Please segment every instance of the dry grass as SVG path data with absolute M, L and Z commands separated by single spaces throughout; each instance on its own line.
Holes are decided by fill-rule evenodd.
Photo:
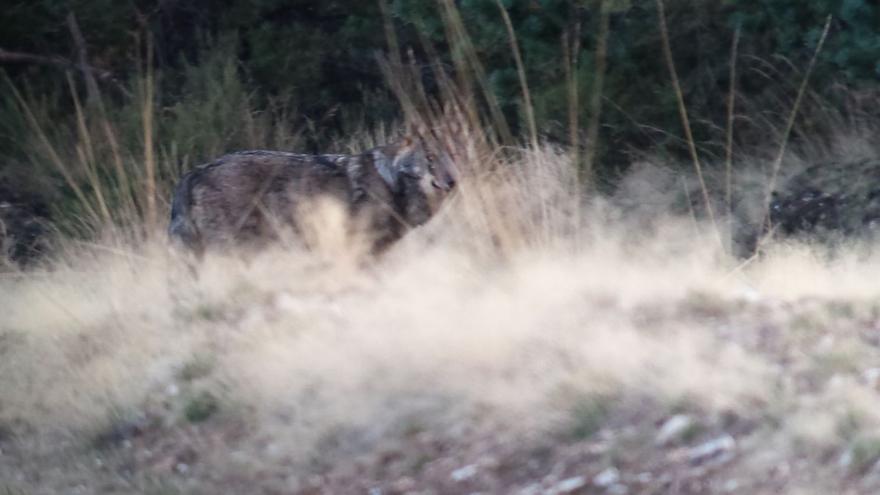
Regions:
M 458 136 L 448 150 L 467 177 L 439 216 L 404 239 L 380 260 L 365 259 L 338 205 L 318 205 L 310 225 L 312 253 L 277 247 L 245 256 L 210 253 L 195 279 L 154 233 L 171 178 L 202 154 L 230 146 L 217 129 L 201 129 L 205 117 L 220 111 L 241 146 L 291 148 L 300 138 L 274 117 L 259 119 L 228 63 L 208 99 L 179 107 L 171 136 L 202 130 L 207 142 L 189 148 L 154 133 L 153 74 L 144 74 L 134 106 L 142 120 L 138 145 L 119 145 L 124 127 L 102 111 L 91 114 L 78 104 L 75 133 L 58 144 L 32 104 L 14 95 L 34 134 L 34 146 L 57 170 L 76 195 L 84 232 L 109 238 L 92 244 L 67 240 L 55 260 L 28 272 L 0 272 L 0 493 L 20 493 L 407 493 L 422 489 L 442 493 L 551 493 L 561 479 L 592 478 L 612 466 L 630 493 L 877 493 L 880 488 L 880 358 L 879 256 L 854 246 L 831 253 L 800 245 L 779 243 L 746 265 L 722 250 L 714 212 L 727 212 L 733 193 L 743 197 L 737 213 L 761 221 L 767 175 L 796 169 L 797 153 L 784 153 L 804 89 L 800 91 L 775 161 L 755 174 L 737 165 L 736 184 L 732 183 L 733 86 L 725 170 L 703 169 L 692 138 L 658 0 L 664 48 L 695 169 L 693 181 L 648 164 L 622 181 L 615 198 L 584 197 L 577 176 L 578 145 L 570 155 L 542 145 L 529 117 L 529 146 L 516 146 L 452 1 L 442 2 L 450 44 L 465 55 L 456 59 L 456 78 L 435 67 L 442 105 L 427 97 L 418 66 L 402 61 L 392 29 L 388 36 L 392 54 L 382 67 L 409 123 Z M 382 129 L 336 144 L 336 150 L 358 151 L 388 141 L 393 132 Z M 692 460 L 695 452 L 728 434 L 735 447 L 706 462 Z M 831 153 L 877 155 L 868 138 L 837 142 Z M 693 422 L 668 443 L 656 441 L 659 429 L 677 415 Z M 455 475 L 472 466 L 475 473 L 492 472 L 486 484 L 460 484 Z M 700 221 L 689 192 L 701 195 L 710 225 Z M 525 109 L 530 112 L 527 80 L 519 66 Z M 723 191 L 726 208 L 713 207 L 712 192 Z M 508 35 L 519 67 L 516 35 L 508 21 Z M 602 98 L 599 82 L 590 107 Z
M 94 491 L 100 482 L 119 490 L 147 490 L 159 478 L 177 488 L 207 490 L 236 478 L 259 490 L 302 488 L 313 473 L 349 462 L 413 428 L 442 430 L 456 424 L 500 425 L 525 439 L 580 432 L 560 444 L 587 439 L 630 414 L 657 421 L 681 408 L 708 418 L 737 416 L 753 426 L 737 441 L 746 454 L 724 476 L 758 476 L 766 466 L 802 459 L 829 477 L 825 488 L 851 475 L 836 462 L 849 451 L 860 471 L 870 471 L 880 400 L 861 378 L 880 355 L 864 338 L 878 317 L 877 256 L 841 254 L 829 261 L 808 248 L 781 246 L 739 271 L 710 235 L 699 235 L 688 219 L 627 219 L 600 201 L 586 202 L 571 188 L 573 169 L 564 156 L 549 149 L 525 152 L 499 171 L 468 182 L 437 220 L 411 234 L 381 261 L 369 263 L 350 257 L 341 223 L 320 217 L 324 250 L 310 254 L 276 249 L 245 258 L 211 255 L 193 280 L 160 242 L 134 247 L 82 246 L 42 272 L 5 274 L 0 281 L 0 424 L 15 442 L 0 440 L 0 478 L 40 494 L 65 491 L 79 484 Z M 147 421 L 151 455 L 89 450 L 130 422 Z M 93 466 L 92 459 L 129 458 L 138 468 L 125 479 Z M 196 459 L 165 453 L 168 445 L 194 445 Z M 649 455 L 654 441 L 649 438 L 626 455 Z

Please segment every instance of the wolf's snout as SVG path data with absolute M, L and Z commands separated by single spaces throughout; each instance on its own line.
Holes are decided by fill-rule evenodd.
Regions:
M 454 179 L 449 179 L 445 181 L 438 181 L 437 179 L 433 179 L 431 183 L 433 187 L 442 191 L 447 192 L 451 191 L 455 187 L 456 183 Z

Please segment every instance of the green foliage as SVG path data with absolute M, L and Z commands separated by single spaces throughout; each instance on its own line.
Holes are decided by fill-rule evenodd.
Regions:
M 873 436 L 865 436 L 855 440 L 852 445 L 850 450 L 852 457 L 851 471 L 858 474 L 863 474 L 875 465 L 880 459 L 880 438 Z
M 576 440 L 582 440 L 590 438 L 600 430 L 611 414 L 613 399 L 605 395 L 600 394 L 598 395 L 586 395 L 577 399 L 572 408 L 571 416 L 570 435 Z
M 194 356 L 183 365 L 178 374 L 178 378 L 185 382 L 191 382 L 207 376 L 212 372 L 215 365 L 213 357 L 206 354 L 199 354 Z
M 799 0 L 727 0 L 733 11 L 729 17 L 730 26 L 742 25 L 745 40 L 761 40 L 767 53 L 777 53 L 791 58 L 815 50 L 827 15 L 833 16 L 833 33 L 821 57 L 818 73 L 820 78 L 832 78 L 861 83 L 880 80 L 880 38 L 875 34 L 880 21 L 880 5 L 870 0 L 817 0 L 806 2 Z
M 375 53 L 387 50 L 386 27 L 378 2 L 303 0 L 193 0 L 185 2 L 86 0 L 14 0 L 0 11 L 0 48 L 75 61 L 78 55 L 65 18 L 73 12 L 87 42 L 89 64 L 113 73 L 120 84 L 100 80 L 105 114 L 88 107 L 85 114 L 95 156 L 87 156 L 100 182 L 109 186 L 105 200 L 116 206 L 143 180 L 144 131 L 142 118 L 148 42 L 152 47 L 156 88 L 154 133 L 161 193 L 180 171 L 228 150 L 251 147 L 324 149 L 355 120 L 372 126 L 395 119 L 398 112 L 375 61 Z M 722 0 L 665 0 L 672 48 L 700 153 L 707 158 L 722 157 L 731 43 L 735 29 L 742 28 L 739 61 L 737 143 L 764 143 L 791 108 L 792 93 L 816 47 L 827 15 L 833 15 L 832 29 L 810 86 L 818 94 L 838 83 L 869 88 L 880 80 L 880 5 L 870 0 Z M 574 56 L 578 119 L 582 127 L 589 121 L 603 6 L 610 17 L 601 121 L 599 167 L 609 175 L 629 161 L 628 152 L 649 149 L 656 154 L 683 153 L 682 129 L 661 48 L 655 0 L 501 0 L 512 22 L 525 67 L 539 129 L 549 141 L 568 142 L 568 115 L 572 108 L 564 45 L 579 48 Z M 83 216 L 74 188 L 52 162 L 49 150 L 10 91 L 0 90 L 0 177 L 42 194 L 63 217 Z M 19 62 L 2 66 L 63 162 L 78 162 L 85 143 L 74 121 L 74 94 L 57 66 Z M 455 3 L 487 79 L 514 131 L 522 132 L 522 92 L 506 30 L 495 0 L 462 0 Z M 448 24 L 438 3 L 419 0 L 388 0 L 394 31 L 403 50 L 422 65 L 427 88 L 432 88 L 429 53 L 436 52 L 447 68 L 456 67 L 461 40 L 448 40 Z M 132 183 L 122 185 L 112 172 L 117 157 L 102 129 L 102 118 L 110 122 Z M 91 199 L 100 187 L 82 163 L 71 171 L 74 180 Z M 85 101 L 82 73 L 71 72 L 78 98 Z M 139 213 L 144 202 L 127 201 Z
M 219 409 L 219 402 L 217 398 L 209 392 L 202 392 L 188 399 L 185 405 L 184 410 L 184 416 L 190 423 L 196 423 L 205 421 L 214 415 Z
M 152 146 L 154 150 L 158 200 L 165 209 L 172 185 L 183 171 L 228 151 L 253 148 L 290 149 L 300 147 L 300 134 L 293 129 L 289 114 L 292 102 L 268 103 L 265 110 L 258 110 L 257 97 L 243 75 L 236 70 L 236 40 L 228 39 L 199 54 L 200 64 L 184 63 L 180 70 L 168 75 L 137 74 L 127 84 L 131 96 L 118 101 L 105 95 L 103 106 L 86 105 L 81 99 L 82 126 L 75 116 L 75 107 L 60 115 L 66 106 L 65 98 L 78 93 L 81 89 L 74 79 L 74 89 L 41 96 L 18 90 L 0 95 L 0 130 L 8 139 L 0 141 L 0 178 L 7 177 L 26 190 L 39 191 L 43 199 L 51 204 L 53 216 L 64 233 L 92 235 L 108 224 L 131 225 L 141 218 L 146 205 L 144 167 L 146 131 L 143 114 L 152 114 Z M 154 98 L 149 102 L 145 97 L 147 85 L 153 86 Z M 111 222 L 101 215 L 101 202 L 106 203 Z M 1 81 L 14 89 L 19 86 L 9 81 Z
M 193 87 L 180 87 L 193 68 L 216 63 L 212 50 L 199 49 L 207 43 L 229 57 L 221 80 L 236 72 L 245 74 L 248 90 L 262 106 L 273 97 L 294 103 L 292 108 L 302 117 L 334 126 L 335 109 L 365 105 L 364 96 L 382 92 L 383 83 L 373 55 L 387 48 L 382 18 L 377 2 L 301 0 L 293 3 L 280 0 L 161 2 L 141 0 L 132 5 L 124 2 L 72 0 L 68 2 L 18 0 L 0 14 L 0 47 L 74 59 L 65 19 L 69 11 L 75 13 L 89 44 L 90 57 L 96 65 L 131 77 L 136 71 L 136 60 L 143 60 L 144 27 L 157 47 L 156 61 L 172 106 L 176 96 L 192 95 Z M 596 67 L 594 57 L 601 5 L 613 16 L 608 46 L 608 75 L 604 94 L 615 110 L 607 113 L 607 127 L 637 145 L 648 136 L 654 145 L 661 135 L 645 136 L 645 124 L 674 132 L 677 118 L 660 52 L 655 0 L 505 0 L 501 2 L 512 19 L 545 134 L 562 141 L 566 98 L 562 37 L 579 31 L 578 78 L 580 95 L 589 94 Z M 780 55 L 798 66 L 815 48 L 826 16 L 834 15 L 834 28 L 816 72 L 817 81 L 876 82 L 880 76 L 880 39 L 874 34 L 880 22 L 880 6 L 869 0 L 726 0 L 719 2 L 667 0 L 667 10 L 676 59 L 689 105 L 698 116 L 714 119 L 722 112 L 730 40 L 735 27 L 742 26 L 742 54 L 767 59 Z M 457 4 L 475 48 L 510 119 L 516 122 L 521 95 L 506 32 L 495 0 L 462 0 Z M 402 47 L 421 52 L 421 35 L 445 53 L 448 42 L 442 14 L 436 3 L 417 0 L 389 0 Z M 12 76 L 19 82 L 26 80 L 41 92 L 64 87 L 54 70 L 35 66 L 10 66 Z M 392 117 L 394 108 L 386 93 L 385 98 L 370 98 L 368 111 L 376 119 Z M 759 82 L 746 83 L 746 91 L 757 95 Z M 698 129 L 708 141 L 710 130 Z M 588 117 L 585 104 L 581 116 Z

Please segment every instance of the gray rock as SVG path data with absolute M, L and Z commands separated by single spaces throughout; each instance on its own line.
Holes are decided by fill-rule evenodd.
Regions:
M 614 467 L 609 467 L 604 470 L 594 477 L 592 481 L 594 485 L 599 487 L 606 488 L 616 484 L 620 479 L 620 474 L 618 470 Z
M 862 372 L 862 378 L 865 384 L 869 387 L 876 390 L 880 388 L 880 368 L 871 368 Z
M 586 477 L 580 476 L 565 479 L 558 483 L 551 491 L 551 493 L 558 494 L 563 494 L 574 493 L 587 485 Z
M 625 495 L 630 491 L 626 485 L 618 483 L 618 484 L 613 485 L 608 489 L 608 493 L 612 495 Z
M 683 414 L 678 414 L 668 419 L 661 427 L 655 439 L 655 443 L 660 446 L 665 446 L 679 441 L 690 428 L 694 425 L 694 421 L 691 416 Z
M 736 447 L 736 442 L 734 438 L 728 434 L 722 436 L 709 441 L 691 449 L 688 452 L 689 461 L 694 465 L 699 465 L 711 460 L 718 462 L 726 462 L 731 456 Z
M 451 473 L 451 477 L 454 481 L 458 482 L 462 482 L 467 480 L 471 478 L 477 474 L 477 467 L 472 464 L 463 467 L 456 470 Z
M 533 483 L 519 490 L 518 495 L 538 495 L 541 491 L 541 487 L 539 483 Z

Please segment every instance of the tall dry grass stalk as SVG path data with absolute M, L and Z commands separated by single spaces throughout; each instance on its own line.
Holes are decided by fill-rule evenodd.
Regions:
M 84 210 L 87 217 L 85 221 L 98 225 L 101 219 L 91 200 L 87 196 L 79 183 L 75 178 L 67 162 L 63 160 L 48 136 L 44 127 L 35 114 L 31 107 L 11 81 L 7 79 L 8 86 L 31 129 L 42 152 L 55 169 L 63 178 L 66 184 L 70 188 Z
M 736 104 L 737 58 L 741 29 L 738 25 L 734 33 L 731 50 L 731 55 L 729 67 L 729 72 L 730 82 L 728 91 L 727 108 L 727 116 L 725 136 L 725 202 L 728 217 L 732 216 L 733 196 L 733 146 Z
M 95 151 L 92 145 L 93 140 L 87 125 L 82 105 L 80 103 L 76 88 L 72 78 L 68 72 L 67 77 L 74 105 L 76 118 L 76 126 L 80 143 L 76 147 L 76 153 L 80 163 L 87 177 L 88 183 L 94 192 L 97 209 L 100 214 L 100 221 L 104 224 L 108 225 L 112 224 L 112 217 L 107 202 L 104 197 L 104 190 L 101 186 L 97 168 Z M 93 105 L 97 104 L 99 96 L 90 94 L 95 99 Z
M 459 84 L 460 94 L 470 97 L 481 97 L 472 101 L 463 109 L 470 114 L 469 121 L 478 121 L 476 103 L 484 100 L 489 113 L 491 123 L 501 142 L 509 145 L 516 141 L 510 130 L 509 124 L 504 116 L 497 98 L 489 83 L 485 69 L 477 54 L 463 21 L 460 11 L 453 0 L 439 0 L 441 15 L 451 49 L 453 62 L 456 69 L 456 77 Z M 474 89 L 475 85 L 479 88 L 479 93 Z
M 661 35 L 662 49 L 675 94 L 682 126 L 684 130 L 689 152 L 700 187 L 705 208 L 708 214 L 716 236 L 720 245 L 724 245 L 706 184 L 703 176 L 703 172 L 691 128 L 687 110 L 679 80 L 670 43 L 664 4 L 663 0 L 656 0 L 659 30 Z
M 602 101 L 605 76 L 607 68 L 607 54 L 608 40 L 610 33 L 610 22 L 611 6 L 609 0 L 602 0 L 600 7 L 599 26 L 595 51 L 595 71 L 590 98 L 590 120 L 587 127 L 587 140 L 588 146 L 585 159 L 583 179 L 589 184 L 595 179 L 596 158 L 599 150 L 599 135 L 602 113 Z
M 392 64 L 401 67 L 402 63 L 400 47 L 392 16 L 387 0 L 377 0 L 379 6 L 380 12 L 383 17 L 383 27 L 385 34 L 388 51 Z
M 727 108 L 727 117 L 725 133 L 725 205 L 728 224 L 733 220 L 733 147 L 736 105 L 737 71 L 737 61 L 741 27 L 737 26 L 734 33 L 731 50 L 731 55 L 729 67 L 729 72 L 730 82 L 728 91 Z M 728 250 L 732 252 L 735 234 L 733 228 L 728 228 L 729 234 L 727 241 Z
M 565 28 L 561 37 L 562 55 L 562 64 L 565 75 L 567 90 L 567 102 L 569 143 L 573 163 L 577 164 L 580 160 L 580 126 L 579 122 L 580 104 L 580 93 L 578 73 L 578 54 L 580 50 L 580 39 L 582 24 L 579 16 L 573 11 L 574 21 Z
M 526 74 L 525 69 L 515 31 L 506 9 L 500 0 L 496 0 L 496 4 L 498 8 L 505 26 L 508 36 L 512 54 L 515 62 L 523 100 L 523 107 L 525 118 L 529 131 L 530 146 L 537 151 L 539 145 L 538 136 L 533 106 Z
M 806 92 L 810 78 L 828 35 L 833 17 L 829 15 L 826 20 L 822 33 L 798 89 L 796 97 L 782 131 L 779 146 L 774 159 L 770 166 L 770 175 L 764 190 L 760 220 L 763 231 L 755 243 L 752 255 L 744 264 L 750 263 L 757 257 L 774 233 L 774 228 L 770 219 L 770 211 L 772 196 L 776 188 L 776 184 L 787 149 L 789 140 Z
M 154 231 L 158 226 L 158 214 L 156 200 L 157 196 L 156 177 L 156 163 L 154 153 L 154 125 L 153 121 L 154 115 L 154 90 L 153 45 L 151 36 L 147 36 L 146 43 L 147 54 L 145 64 L 145 74 L 142 97 L 141 115 L 142 119 L 144 160 L 144 196 L 146 200 L 145 224 L 148 232 Z
M 772 163 L 771 173 L 766 190 L 766 199 L 767 209 L 769 207 L 771 196 L 775 188 L 778 176 L 787 148 L 789 139 L 796 120 L 814 68 L 828 35 L 833 17 L 829 15 L 826 20 L 823 30 L 800 85 L 794 103 L 787 119 L 782 133 L 778 151 L 775 158 Z

